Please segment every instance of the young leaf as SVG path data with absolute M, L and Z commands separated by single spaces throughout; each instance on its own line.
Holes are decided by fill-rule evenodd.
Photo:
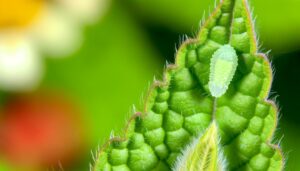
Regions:
M 177 159 L 176 165 L 174 171 L 219 171 L 224 170 L 225 166 L 223 161 L 222 156 L 218 151 L 219 151 L 218 143 L 219 137 L 218 139 L 217 127 L 215 122 L 212 122 L 212 123 L 209 127 L 204 133 L 203 135 L 196 139 L 189 145 L 187 147 L 184 151 L 182 156 Z
M 278 146 L 270 144 L 274 132 L 277 125 L 277 109 L 274 103 L 268 99 L 272 78 L 272 70 L 267 57 L 257 51 L 257 43 L 248 5 L 246 0 L 222 0 L 207 20 L 202 24 L 199 34 L 195 39 L 186 41 L 180 48 L 176 56 L 176 63 L 167 67 L 162 82 L 156 80 L 150 89 L 144 105 L 144 110 L 141 115 L 134 115 L 128 125 L 123 138 L 113 138 L 100 150 L 95 160 L 94 171 L 111 170 L 128 170 L 137 171 L 170 170 L 183 149 L 198 135 L 208 128 L 212 122 L 217 122 L 220 139 L 220 146 L 222 147 L 228 170 L 279 171 L 283 169 L 283 156 Z M 221 47 L 228 44 L 233 47 L 238 59 L 238 65 L 232 79 L 227 75 L 230 81 L 225 82 L 227 86 L 224 94 L 217 99 L 211 95 L 209 88 L 209 77 L 212 57 Z

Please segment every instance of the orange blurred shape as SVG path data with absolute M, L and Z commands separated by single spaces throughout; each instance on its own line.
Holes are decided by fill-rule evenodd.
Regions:
M 0 0 L 0 29 L 4 27 L 4 28 L 9 27 L 20 27 L 25 26 L 31 23 L 42 9 L 45 2 L 45 0 Z
M 83 144 L 82 139 L 82 126 L 77 116 L 78 111 L 68 102 L 63 98 L 50 96 L 36 96 L 32 97 L 24 97 L 12 100 L 8 103 L 4 109 L 4 118 L 2 118 L 0 129 L 0 150 L 8 159 L 8 160 L 16 165 L 29 167 L 52 166 L 57 166 L 58 162 L 63 165 L 76 158 L 76 155 L 78 155 Z

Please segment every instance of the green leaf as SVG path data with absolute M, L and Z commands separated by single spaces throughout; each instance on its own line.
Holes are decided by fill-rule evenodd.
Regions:
M 142 114 L 136 114 L 128 125 L 123 138 L 113 138 L 106 145 L 102 147 L 95 159 L 95 166 L 91 169 L 96 171 L 109 170 L 131 170 L 136 171 L 159 170 L 171 170 L 181 152 L 199 133 L 203 133 L 214 120 L 217 124 L 220 137 L 220 145 L 223 150 L 228 170 L 279 171 L 283 169 L 283 157 L 278 145 L 270 145 L 277 123 L 277 109 L 274 103 L 268 100 L 272 77 L 271 67 L 267 57 L 257 51 L 257 43 L 250 14 L 246 0 L 223 0 L 211 15 L 202 25 L 196 39 L 191 39 L 182 44 L 176 55 L 176 63 L 167 67 L 163 81 L 155 81 L 149 91 Z M 209 86 L 210 64 L 213 54 L 221 47 L 229 43 L 235 50 L 238 57 L 238 65 L 233 78 L 225 94 L 216 99 L 210 95 Z
M 203 135 L 193 141 L 184 151 L 183 155 L 178 158 L 174 171 L 219 171 L 224 170 L 225 166 L 224 167 L 225 163 L 223 161 L 221 153 L 219 153 L 218 141 L 219 141 L 217 130 L 216 122 L 212 122 L 212 123 L 209 127 L 204 133 Z

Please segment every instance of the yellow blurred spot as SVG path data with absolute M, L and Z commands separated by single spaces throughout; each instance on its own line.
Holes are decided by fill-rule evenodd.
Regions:
M 32 22 L 41 10 L 44 4 L 45 0 L 0 0 L 0 29 L 10 27 L 21 27 L 26 26 Z

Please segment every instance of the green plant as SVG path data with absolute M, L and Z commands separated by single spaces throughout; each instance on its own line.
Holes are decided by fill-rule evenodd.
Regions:
M 210 171 L 223 170 L 226 168 L 226 164 L 223 159 L 222 155 L 219 151 L 218 140 L 217 127 L 215 122 L 212 122 L 211 126 L 207 129 L 207 131 L 197 139 L 185 149 L 183 151 L 183 155 L 179 157 L 174 168 L 175 171 Z
M 264 54 L 258 53 L 257 42 L 250 14 L 246 0 L 223 0 L 206 21 L 202 24 L 200 32 L 196 39 L 190 39 L 183 43 L 177 53 L 175 65 L 169 65 L 165 71 L 163 82 L 155 81 L 151 87 L 147 96 L 142 113 L 136 113 L 129 121 L 123 137 L 114 137 L 101 149 L 96 157 L 92 170 L 96 171 L 109 170 L 123 171 L 128 170 L 138 171 L 157 170 L 171 170 L 177 162 L 177 166 L 192 165 L 185 168 L 176 167 L 180 170 L 192 170 L 189 168 L 203 168 L 201 170 L 235 170 L 274 171 L 283 169 L 283 156 L 278 146 L 270 144 L 277 124 L 277 108 L 272 101 L 267 100 L 272 80 L 272 73 L 270 63 Z M 219 67 L 215 70 L 211 68 L 218 66 L 210 59 L 221 52 L 221 56 L 226 53 L 232 56 L 232 60 L 229 60 L 229 66 Z M 221 94 L 215 87 L 211 88 L 208 82 L 215 82 L 222 87 Z M 203 148 L 214 149 L 208 153 L 199 153 L 194 156 L 194 152 Z M 220 50 L 224 45 L 234 50 Z M 190 156 L 197 162 L 190 162 L 186 156 Z M 237 67 L 234 63 L 235 55 L 238 59 Z M 214 71 L 217 77 L 209 76 Z M 193 166 L 205 162 L 204 166 Z M 203 137 L 210 137 L 206 143 Z M 222 158 L 218 149 L 223 152 Z M 222 77 L 227 78 L 222 81 Z M 219 93 L 214 95 L 214 91 Z M 211 141 L 217 139 L 221 141 Z M 190 144 L 190 148 L 185 147 Z

